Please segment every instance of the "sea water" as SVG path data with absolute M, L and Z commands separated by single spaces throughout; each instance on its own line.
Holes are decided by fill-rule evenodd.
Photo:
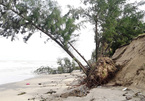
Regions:
M 0 85 L 3 84 L 9 83 L 16 82 L 31 78 L 37 75 L 34 74 L 34 72 L 35 70 L 42 66 L 48 66 L 49 64 L 49 62 L 47 61 L 35 61 L 19 60 L 0 60 Z

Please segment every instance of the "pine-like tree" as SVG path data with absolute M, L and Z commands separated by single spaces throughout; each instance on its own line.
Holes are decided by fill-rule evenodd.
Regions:
M 72 15 L 68 14 L 64 15 L 61 15 L 61 10 L 59 6 L 58 6 L 56 2 L 53 2 L 49 0 L 0 0 L 0 35 L 4 37 L 11 37 L 11 40 L 14 40 L 18 33 L 19 34 L 25 34 L 29 33 L 28 35 L 24 37 L 25 42 L 37 31 L 43 32 L 46 35 L 59 45 L 62 48 L 76 61 L 82 70 L 86 73 L 86 71 L 84 67 L 80 61 L 75 57 L 69 49 L 69 47 L 70 47 L 68 43 L 70 43 L 74 42 L 73 37 L 75 36 L 77 36 L 72 33 L 79 27 L 75 24 L 75 20 Z
M 124 44 L 129 42 L 131 39 L 139 34 L 143 33 L 144 27 L 145 27 L 143 22 L 141 21 L 144 16 L 145 13 L 137 8 L 140 6 L 145 4 L 145 2 L 142 1 L 138 3 L 127 3 L 126 0 L 83 0 L 83 5 L 84 3 L 87 7 L 84 9 L 82 10 L 81 8 L 81 15 L 86 18 L 87 18 L 88 21 L 94 25 L 95 39 L 96 46 L 95 53 L 95 57 L 96 61 L 99 55 L 100 56 L 107 54 L 105 53 L 112 53 L 120 46 Z

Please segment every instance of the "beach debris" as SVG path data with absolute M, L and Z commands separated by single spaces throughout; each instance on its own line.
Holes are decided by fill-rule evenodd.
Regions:
M 26 85 L 30 85 L 30 83 L 26 83 Z
M 33 100 L 33 101 L 37 98 L 30 98 L 27 100 Z
M 126 96 L 126 100 L 131 100 L 132 98 L 132 96 L 128 95 Z
M 123 88 L 122 91 L 127 91 L 129 89 L 127 88 Z
M 22 95 L 26 94 L 26 92 L 22 92 L 17 95 Z
M 72 96 L 81 97 L 86 96 L 88 92 L 88 89 L 86 85 L 83 85 L 79 86 L 75 88 L 71 89 L 68 91 L 60 95 L 60 97 L 65 98 L 69 97 L 67 96 Z
M 95 98 L 91 98 L 93 99 L 90 99 L 90 101 L 95 101 Z
M 44 98 L 42 95 L 40 101 L 47 101 L 47 98 Z
M 138 92 L 134 94 L 133 97 L 137 97 L 140 98 L 140 101 L 145 101 L 145 96 L 140 92 Z
M 140 92 L 135 92 L 130 89 L 128 89 L 130 90 L 126 92 L 122 95 L 125 96 L 126 100 L 125 101 L 129 100 L 130 101 L 145 101 L 145 96 Z
M 122 95 L 125 96 L 126 96 L 127 93 L 128 95 L 128 92 L 126 92 Z
M 42 85 L 42 83 L 38 83 L 38 85 Z
M 134 97 L 143 96 L 145 96 L 140 92 L 138 92 L 134 94 Z
M 57 92 L 55 91 L 51 89 L 49 89 L 51 90 L 44 94 L 52 94 Z
M 145 96 L 141 96 L 140 99 L 140 101 L 145 101 Z

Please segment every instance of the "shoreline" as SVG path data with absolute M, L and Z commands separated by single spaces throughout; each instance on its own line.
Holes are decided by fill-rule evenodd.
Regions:
M 38 75 L 34 75 L 34 76 L 23 79 L 19 80 L 12 81 L 7 83 L 0 84 L 0 89 L 1 91 L 1 87 L 5 87 L 6 89 L 6 86 L 9 86 L 8 89 L 9 87 L 12 88 L 10 85 L 18 84 L 18 83 L 22 82 L 33 79 L 38 79 L 36 78 L 40 76 Z
M 1 78 L 3 77 L 0 78 L 5 79 L 7 80 L 3 80 L 3 83 L 2 81 L 0 82 L 0 86 L 3 85 L 7 84 L 20 82 L 28 79 L 34 78 L 40 75 L 30 74 L 28 75 L 14 75 L 10 77 Z
M 101 86 L 91 89 L 87 95 L 82 97 L 71 96 L 65 97 L 64 98 L 60 97 L 60 94 L 67 92 L 69 87 L 71 87 L 70 85 L 80 77 L 78 76 L 80 76 L 84 75 L 80 72 L 76 71 L 72 73 L 46 75 L 42 75 L 32 78 L 28 79 L 18 82 L 0 85 L 0 101 L 41 101 L 42 99 L 46 99 L 43 101 L 129 101 L 125 99 L 132 97 L 130 101 L 143 101 L 145 100 L 140 100 L 141 98 L 140 96 L 134 97 L 135 94 L 141 94 L 137 91 L 134 91 L 131 89 L 123 87 L 116 87 L 108 86 L 110 87 Z M 29 85 L 26 84 L 29 83 Z M 124 89 L 126 90 L 123 90 Z
M 75 78 L 76 80 L 76 76 L 70 75 L 70 73 L 65 73 L 67 74 L 57 74 L 53 75 L 53 74 L 48 75 L 44 75 L 36 76 L 32 78 L 27 79 L 22 81 L 16 82 L 5 84 L 0 85 L 0 101 L 28 101 L 28 99 L 30 99 L 34 98 L 39 100 L 34 100 L 36 101 L 40 101 L 42 95 L 49 95 L 45 93 L 49 92 L 50 90 L 54 90 L 58 92 L 56 93 L 60 93 L 62 92 L 68 87 L 67 84 L 71 83 Z M 29 85 L 26 84 L 29 83 Z

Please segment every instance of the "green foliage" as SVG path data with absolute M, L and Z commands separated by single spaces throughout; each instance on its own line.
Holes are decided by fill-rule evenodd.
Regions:
M 95 54 L 92 55 L 96 55 L 96 59 L 98 56 L 97 54 L 101 54 L 104 55 L 107 53 L 114 53 L 115 50 L 122 45 L 129 43 L 131 40 L 139 34 L 143 33 L 143 32 L 145 28 L 144 23 L 142 20 L 144 16 L 144 11 L 140 10 L 138 7 L 145 4 L 145 2 L 142 1 L 138 3 L 130 3 L 132 4 L 126 3 L 126 0 L 83 0 L 83 3 L 88 6 L 87 7 L 84 11 L 82 15 L 86 18 L 88 19 L 88 21 L 92 23 L 95 27 L 95 34 L 96 50 Z
M 55 39 L 59 42 L 61 43 L 61 45 L 66 47 L 68 41 L 72 42 L 74 40 L 73 37 L 76 36 L 72 33 L 79 27 L 76 26 L 74 22 L 76 21 L 71 17 L 73 16 L 67 15 L 65 16 L 61 15 L 61 9 L 57 4 L 56 2 L 48 0 L 43 1 L 41 0 L 20 0 L 22 1 L 9 0 L 6 2 L 5 0 L 1 0 L 4 2 L 0 3 L 0 22 L 1 32 L 0 36 L 1 35 L 5 37 L 11 37 L 13 41 L 17 34 L 21 33 L 22 34 L 26 34 L 26 32 L 27 32 L 31 33 L 27 35 L 24 37 L 25 42 L 33 35 L 35 31 L 39 30 L 45 33 L 45 34 L 49 34 Z
M 68 58 L 64 58 L 62 59 L 58 59 L 57 63 L 59 66 L 55 69 L 48 67 L 50 66 L 45 66 L 47 67 L 42 66 L 36 70 L 35 69 L 34 73 L 39 74 L 59 74 L 66 73 L 70 73 L 74 70 L 78 70 L 81 69 L 77 66 L 76 65 L 73 61 L 71 62 Z
M 114 35 L 112 39 L 113 41 L 112 45 L 111 46 L 111 47 L 113 51 L 113 54 L 117 48 L 123 45 L 130 43 L 131 40 L 135 37 L 142 33 L 143 33 L 143 32 L 145 28 L 145 24 L 142 20 L 144 16 L 144 15 L 143 11 L 138 10 L 138 9 L 135 5 L 127 4 L 124 9 L 123 11 L 123 15 L 122 15 L 121 19 L 118 19 L 118 22 L 116 27 L 115 28 L 117 34 Z
M 58 59 L 57 63 L 58 63 L 59 66 L 58 69 L 61 73 L 70 73 L 75 69 L 79 69 L 75 66 L 77 65 L 72 61 L 72 63 L 68 58 L 64 58 L 62 59 Z
M 83 0 L 83 3 L 88 6 L 86 7 L 88 8 L 84 9 L 84 11 L 83 16 L 88 19 L 88 21 L 94 25 L 95 27 L 94 26 L 95 32 L 95 39 L 94 37 L 96 45 L 95 54 L 94 54 L 97 61 L 98 56 L 101 54 L 103 54 L 103 50 L 104 52 L 106 45 L 105 47 L 105 43 L 110 43 L 111 40 L 112 42 L 112 38 L 115 33 L 116 35 L 115 28 L 115 27 L 117 24 L 116 18 L 119 16 L 121 11 L 120 10 L 121 5 L 125 3 L 126 0 Z
M 54 70 L 48 66 L 47 67 L 41 66 L 41 67 L 34 71 L 34 73 L 39 74 L 56 74 Z

